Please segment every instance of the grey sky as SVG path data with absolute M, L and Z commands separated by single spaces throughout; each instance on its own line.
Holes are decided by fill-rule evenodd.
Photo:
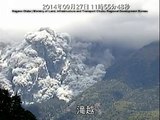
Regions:
M 76 27 L 70 29 L 65 31 L 68 31 L 74 35 L 80 37 L 91 40 L 104 40 L 107 42 L 115 42 L 119 43 L 124 42 L 122 43 L 130 44 L 133 46 L 141 46 L 155 40 L 158 40 L 159 34 L 159 27 L 158 16 L 154 15 L 153 16 L 149 16 L 146 14 L 127 14 L 119 15 L 111 14 L 109 15 L 98 15 L 91 20 L 90 22 L 83 24 L 76 25 Z
M 107 3 L 128 3 L 131 5 L 132 9 L 144 9 L 149 10 L 149 13 L 134 13 L 128 14 L 120 13 L 114 14 L 116 13 L 108 14 L 104 13 L 100 14 L 96 13 L 95 14 L 89 13 L 80 13 L 52 14 L 17 14 L 11 13 L 11 9 L 37 8 L 41 8 L 42 4 L 47 3 L 61 3 L 75 3 L 75 0 L 66 0 L 68 1 L 60 0 L 35 0 L 34 2 L 31 0 L 24 1 L 20 0 L 6 0 L 4 1 L 0 1 L 0 13 L 1 17 L 0 28 L 0 41 L 7 40 L 11 40 L 12 41 L 18 39 L 22 39 L 24 34 L 24 33 L 28 32 L 33 31 L 42 27 L 51 27 L 57 31 L 64 32 L 69 32 L 72 36 L 76 36 L 91 40 L 104 40 L 107 42 L 129 43 L 133 46 L 140 46 L 154 40 L 158 40 L 159 28 L 159 0 L 121 0 L 115 1 L 117 0 L 111 0 L 107 1 Z M 106 3 L 106 2 L 106 0 L 94 0 L 94 2 L 91 0 L 81 0 L 81 2 L 76 1 L 76 3 L 90 3 L 88 4 L 96 3 L 94 4 L 101 3 Z

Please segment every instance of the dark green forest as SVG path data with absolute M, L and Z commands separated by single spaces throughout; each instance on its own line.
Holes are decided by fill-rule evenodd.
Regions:
M 0 89 L 0 120 L 36 120 L 36 117 L 29 111 L 24 109 L 21 105 L 21 101 L 20 96 L 16 95 L 12 96 L 10 96 L 9 92 L 6 90 Z

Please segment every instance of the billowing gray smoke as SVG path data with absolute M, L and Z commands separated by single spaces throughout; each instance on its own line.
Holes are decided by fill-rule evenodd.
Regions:
M 98 81 L 102 79 L 105 74 L 105 69 L 110 66 L 114 58 L 110 52 L 107 48 L 103 53 L 105 54 L 104 61 L 100 58 L 94 55 L 91 55 L 91 51 L 88 49 L 93 43 L 85 43 L 81 41 L 78 43 L 71 42 L 71 39 L 69 35 L 65 33 L 56 33 L 52 30 L 48 28 L 42 28 L 36 32 L 30 33 L 26 35 L 24 41 L 16 47 L 3 49 L 1 52 L 0 61 L 0 65 L 1 69 L 0 74 L 0 87 L 7 89 L 12 93 L 17 93 L 21 95 L 24 104 L 30 104 L 36 102 L 41 102 L 50 99 L 56 95 L 59 99 L 65 100 L 67 103 L 73 96 L 77 95 Z M 96 61 L 96 64 L 87 64 L 86 61 Z

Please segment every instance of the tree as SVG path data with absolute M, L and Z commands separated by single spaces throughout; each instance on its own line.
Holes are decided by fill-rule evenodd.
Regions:
M 23 107 L 22 109 L 21 102 L 20 95 L 19 97 L 16 93 L 16 95 L 11 97 L 8 91 L 6 90 L 4 90 L 0 88 L 0 119 L 3 120 L 36 120 L 36 118 L 30 111 L 26 110 Z

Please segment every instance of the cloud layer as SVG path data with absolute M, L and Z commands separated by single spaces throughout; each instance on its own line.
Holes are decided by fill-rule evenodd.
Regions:
M 77 26 L 68 30 L 73 36 L 84 38 L 90 40 L 100 40 L 111 43 L 113 42 L 114 43 L 132 44 L 132 46 L 141 46 L 149 42 L 156 40 L 158 40 L 159 32 L 159 27 L 158 29 L 159 24 L 158 20 L 158 16 L 145 14 L 141 14 L 137 13 L 138 14 L 125 14 L 121 15 L 117 14 L 118 15 L 113 14 L 107 15 L 98 15 L 93 18 L 90 22 L 84 23 L 86 24 L 74 25 Z

